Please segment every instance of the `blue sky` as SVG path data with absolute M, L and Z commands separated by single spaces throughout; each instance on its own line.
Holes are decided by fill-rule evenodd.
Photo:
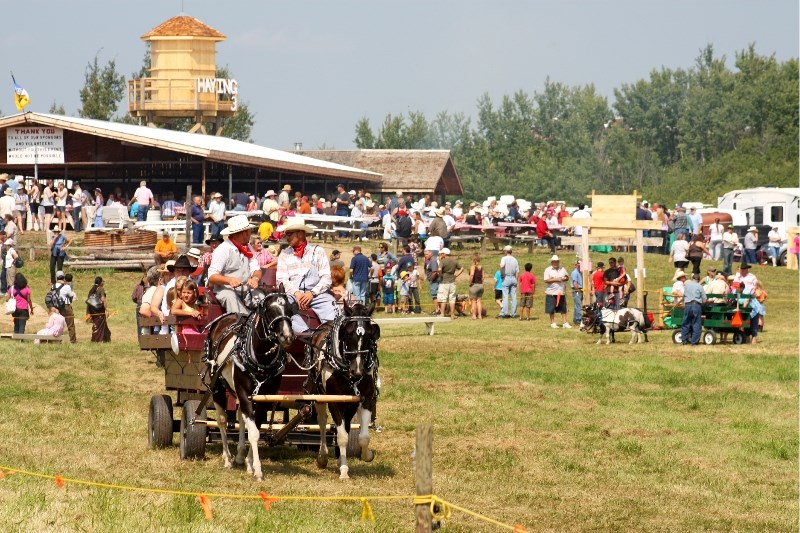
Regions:
M 254 141 L 277 149 L 291 149 L 294 142 L 302 142 L 304 148 L 352 148 L 356 121 L 365 116 L 376 129 L 386 115 L 422 111 L 431 120 L 439 110 L 474 116 L 477 98 L 486 92 L 496 101 L 521 89 L 530 94 L 541 90 L 546 78 L 573 86 L 592 83 L 611 100 L 614 88 L 647 77 L 652 68 L 690 68 L 701 49 L 710 43 L 732 63 L 734 53 L 755 42 L 759 54 L 774 54 L 781 61 L 798 56 L 798 26 L 800 18 L 797 0 L 669 0 L 549 1 L 471 0 L 339 1 L 183 0 L 183 11 L 224 33 L 229 38 L 218 45 L 218 64 L 228 66 L 239 82 L 240 98 L 255 114 Z M 127 76 L 141 67 L 145 47 L 139 36 L 182 11 L 182 0 L 28 0 L 17 21 L 6 19 L 0 41 L 2 64 L 29 91 L 33 104 L 27 109 L 46 113 L 53 102 L 63 105 L 69 115 L 76 115 L 86 66 L 98 52 L 101 65 L 114 58 L 119 72 Z M 9 75 L 6 98 L 0 98 L 2 114 L 14 114 L 13 89 Z

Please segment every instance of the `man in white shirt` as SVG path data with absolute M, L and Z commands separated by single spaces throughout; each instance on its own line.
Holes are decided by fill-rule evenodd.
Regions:
M 545 269 L 543 276 L 544 283 L 546 284 L 545 293 L 546 297 L 545 302 L 545 312 L 550 316 L 550 327 L 554 329 L 559 328 L 555 321 L 555 312 L 561 313 L 563 328 L 568 329 L 572 327 L 568 322 L 566 312 L 567 308 L 566 301 L 566 283 L 569 277 L 566 269 L 560 266 L 560 258 L 556 255 L 552 255 L 550 262 L 550 266 Z
M 278 195 L 277 202 L 279 206 L 283 206 L 291 201 L 289 195 L 292 189 L 289 184 L 285 184 L 282 189 L 280 194 Z
M 586 209 L 585 204 L 579 202 L 578 208 L 571 216 L 571 218 L 576 219 L 591 219 L 591 215 Z M 574 226 L 574 236 L 583 236 L 583 226 Z
M 223 231 L 225 224 L 225 214 L 226 210 L 224 202 L 222 200 L 222 194 L 218 192 L 212 195 L 212 199 L 208 206 L 209 212 L 209 216 L 211 220 L 210 227 L 210 235 L 219 234 Z
M 241 288 L 244 284 L 251 289 L 257 288 L 262 274 L 254 249 L 249 245 L 251 230 L 255 227 L 249 221 L 246 215 L 236 215 L 229 220 L 226 228 L 221 231 L 221 235 L 229 237 L 214 250 L 208 270 L 208 285 L 212 286 L 216 297 L 227 312 L 248 315 L 249 311 L 241 297 L 242 291 L 247 288 Z M 176 263 L 176 269 L 179 261 L 186 256 L 181 256 Z
M 288 246 L 278 256 L 276 283 L 283 286 L 291 302 L 296 302 L 301 312 L 292 316 L 292 326 L 295 333 L 306 332 L 309 328 L 303 318 L 303 312 L 311 308 L 322 323 L 336 319 L 338 307 L 333 297 L 328 291 L 332 284 L 329 260 L 324 249 L 307 242 L 306 233 L 313 233 L 317 228 L 306 224 L 302 217 L 289 217 L 285 224 L 277 228 L 287 240 Z
M 696 212 L 696 208 L 691 208 L 688 217 L 691 221 L 692 230 L 695 235 L 702 234 L 702 227 L 703 223 L 702 219 L 702 215 Z
M 276 194 L 274 190 L 268 190 L 264 197 L 266 197 L 262 205 L 262 209 L 265 215 L 267 215 L 273 223 L 273 226 L 278 225 L 276 224 L 279 220 L 279 212 L 280 206 L 276 200 Z
M 769 255 L 771 259 L 773 267 L 776 267 L 779 256 L 780 247 L 783 240 L 778 227 L 774 226 L 768 234 L 768 247 Z

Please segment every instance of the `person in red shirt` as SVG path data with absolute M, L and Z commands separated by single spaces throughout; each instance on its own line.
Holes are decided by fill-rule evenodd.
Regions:
M 605 293 L 604 266 L 604 262 L 598 262 L 596 271 L 592 275 L 592 281 L 595 297 L 595 303 L 605 303 Z
M 535 222 L 536 226 L 537 237 L 542 240 L 547 242 L 550 248 L 552 254 L 555 254 L 556 248 L 556 241 L 555 237 L 549 228 L 544 217 L 541 217 Z
M 519 285 L 521 297 L 520 312 L 520 320 L 531 320 L 530 315 L 533 302 L 533 296 L 535 292 L 536 278 L 532 271 L 532 263 L 526 263 L 524 267 L 525 271 L 519 276 Z

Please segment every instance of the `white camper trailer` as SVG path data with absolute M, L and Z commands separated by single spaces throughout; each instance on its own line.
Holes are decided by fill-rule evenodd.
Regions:
M 762 225 L 777 226 L 784 237 L 789 227 L 800 226 L 800 188 L 785 188 L 760 187 L 756 188 L 731 191 L 718 198 L 718 208 L 731 209 L 745 212 L 748 225 Z

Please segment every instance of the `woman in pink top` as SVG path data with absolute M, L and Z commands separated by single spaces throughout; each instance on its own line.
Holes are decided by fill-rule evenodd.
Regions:
M 59 337 L 62 335 L 66 325 L 66 321 L 57 308 L 51 307 L 49 310 L 49 314 L 48 321 L 44 329 L 37 331 L 37 335 L 49 335 L 55 337 Z M 40 342 L 37 338 L 34 342 L 38 344 Z
M 16 309 L 12 314 L 14 321 L 14 333 L 20 334 L 24 334 L 27 321 L 33 313 L 33 308 L 31 300 L 31 292 L 28 286 L 27 280 L 24 275 L 20 273 L 15 273 L 13 285 L 8 292 L 5 300 L 9 300 L 14 296 L 16 304 Z

